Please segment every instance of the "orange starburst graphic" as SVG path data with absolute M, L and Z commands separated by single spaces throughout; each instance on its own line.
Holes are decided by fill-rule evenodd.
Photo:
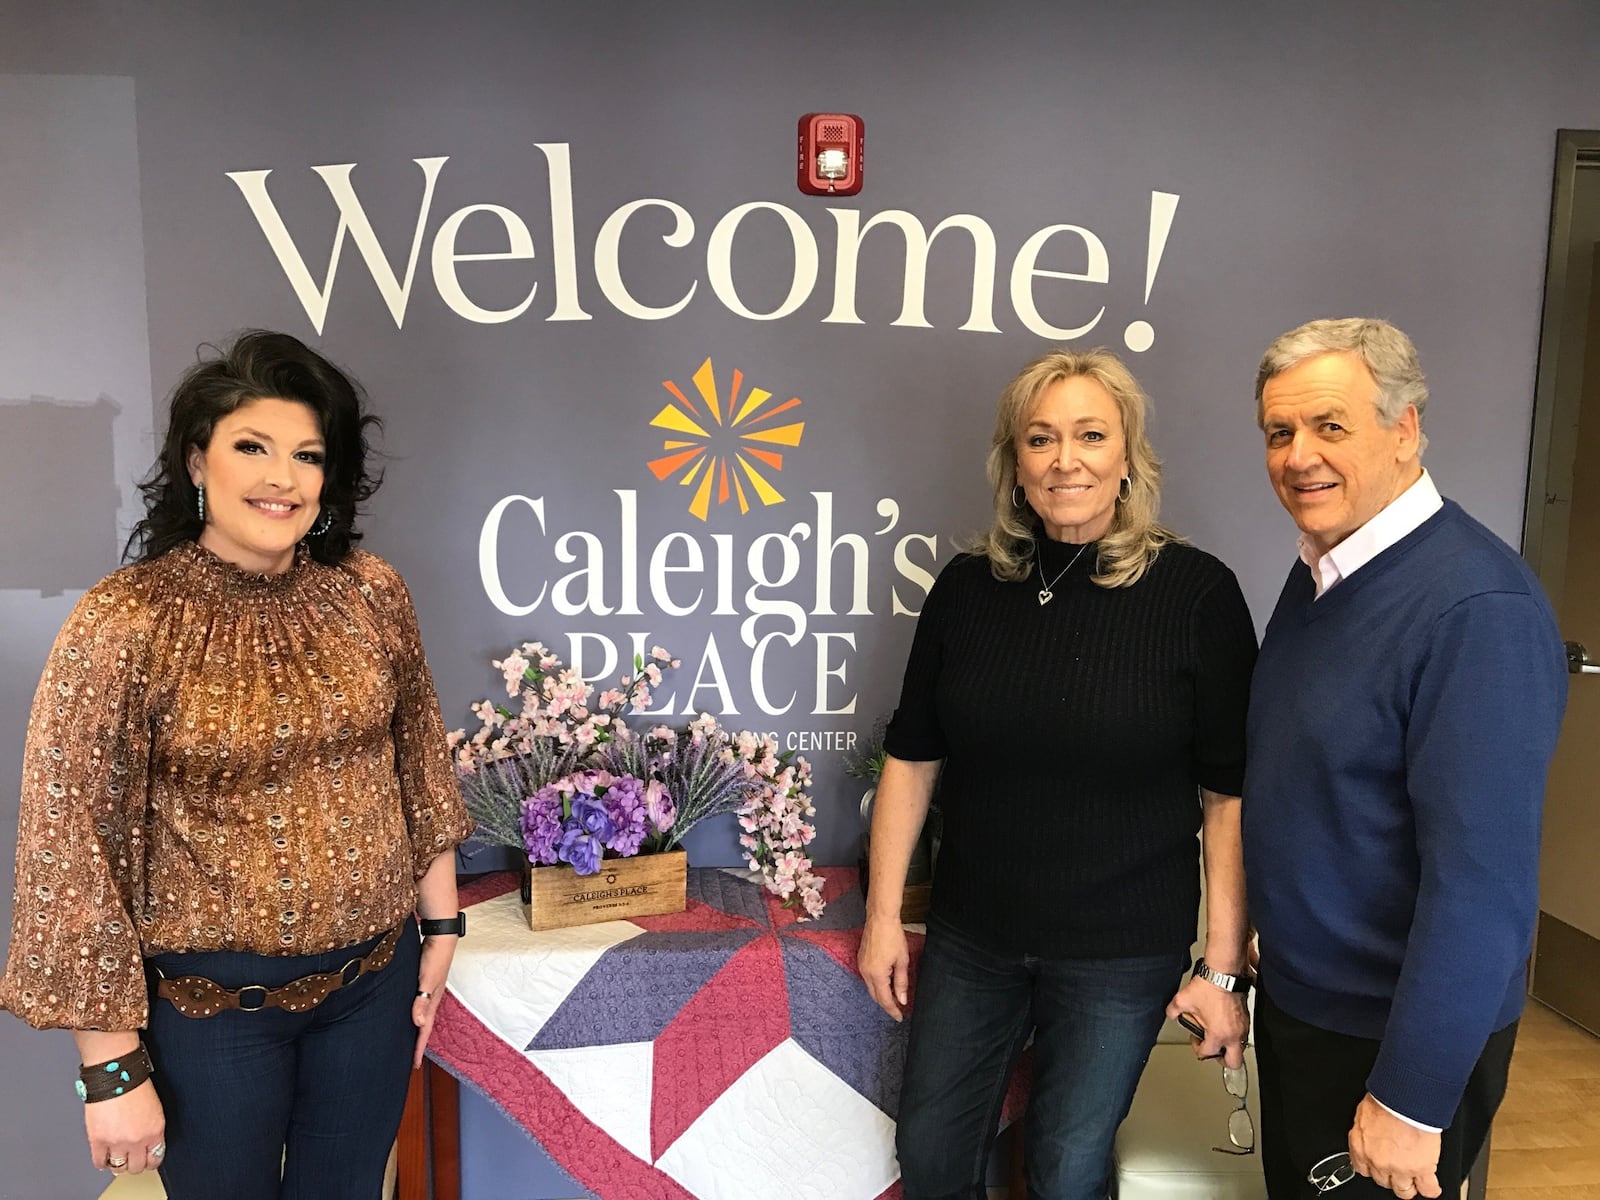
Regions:
M 799 447 L 804 429 L 804 421 L 772 425 L 772 419 L 801 405 L 799 397 L 769 406 L 773 393 L 755 386 L 740 400 L 745 376 L 735 368 L 725 403 L 718 397 L 713 361 L 709 357 L 691 377 L 700 402 L 696 404 L 670 379 L 662 384 L 673 398 L 649 423 L 668 432 L 662 455 L 647 464 L 659 481 L 681 473 L 678 484 L 694 489 L 687 511 L 703 521 L 707 519 L 713 495 L 718 506 L 736 498 L 741 514 L 749 512 L 751 494 L 764 505 L 781 504 L 785 499 L 756 465 L 757 461 L 775 472 L 782 470 L 782 453 L 773 447 Z

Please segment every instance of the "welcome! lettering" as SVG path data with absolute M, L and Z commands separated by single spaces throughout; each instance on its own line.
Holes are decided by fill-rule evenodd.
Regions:
M 464 205 L 432 225 L 436 186 L 449 157 L 414 158 L 422 173 L 422 188 L 402 273 L 380 242 L 354 184 L 355 162 L 313 167 L 339 214 L 319 284 L 267 188 L 272 169 L 229 172 L 317 334 L 323 331 L 347 242 L 351 242 L 398 328 L 403 328 L 423 247 L 432 228 L 427 272 L 440 299 L 456 316 L 478 325 L 507 323 L 528 314 L 540 291 L 529 264 L 537 255 L 533 231 L 514 209 L 490 202 Z M 823 268 L 818 234 L 799 213 L 781 203 L 757 200 L 733 206 L 710 226 L 700 264 L 686 257 L 679 297 L 665 304 L 644 304 L 630 288 L 621 254 L 624 228 L 649 210 L 668 225 L 661 242 L 673 250 L 690 251 L 700 227 L 688 209 L 666 198 L 642 198 L 619 205 L 601 222 L 591 250 L 594 282 L 613 311 L 636 320 L 665 320 L 684 310 L 699 295 L 701 282 L 727 311 L 750 321 L 772 321 L 792 316 L 814 294 Z M 820 323 L 864 325 L 856 307 L 860 248 L 873 229 L 898 229 L 905 251 L 899 313 L 891 326 L 931 328 L 926 309 L 928 255 L 941 236 L 970 248 L 973 266 L 963 331 L 1001 333 L 993 314 L 999 248 L 990 223 L 972 214 L 951 214 L 931 228 L 911 212 L 891 208 L 864 218 L 857 209 L 827 208 L 832 220 L 832 305 Z M 1110 257 L 1102 238 L 1080 224 L 1046 224 L 1023 241 L 1010 258 L 1008 297 L 1012 312 L 1023 327 L 1042 338 L 1068 342 L 1093 332 L 1107 312 L 1092 289 L 1110 282 Z M 569 143 L 537 143 L 547 169 L 550 227 L 546 232 L 553 268 L 553 301 L 542 319 L 549 321 L 593 320 L 580 290 Z M 733 244 L 739 236 L 787 238 L 792 254 L 787 291 L 775 307 L 758 311 L 743 300 L 732 276 Z M 458 267 L 477 262 L 503 262 L 528 282 L 520 302 L 492 308 L 469 297 Z M 1144 298 L 1148 302 L 1180 198 L 1175 192 L 1151 191 Z M 493 222 L 505 236 L 505 249 L 467 253 L 457 247 L 467 222 Z M 1135 319 L 1124 328 L 1124 344 L 1140 353 L 1154 342 L 1150 323 Z M 1050 318 L 1042 314 L 1034 291 L 1040 278 L 1081 286 L 1053 291 Z M 1046 251 L 1072 261 L 1068 267 L 1039 266 Z

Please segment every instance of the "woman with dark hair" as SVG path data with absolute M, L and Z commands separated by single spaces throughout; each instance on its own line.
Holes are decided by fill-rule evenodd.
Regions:
M 292 336 L 255 330 L 190 369 L 173 392 L 163 452 L 143 490 L 148 512 L 128 543 L 134 561 L 84 594 L 56 640 L 35 699 L 25 750 L 12 934 L 0 1004 L 35 1027 L 71 1029 L 83 1064 L 77 1086 L 94 1163 L 119 1174 L 158 1168 L 172 1200 L 366 1200 L 377 1193 L 405 1099 L 408 1067 L 420 1064 L 460 929 L 452 849 L 470 833 L 408 591 L 392 567 L 356 546 L 358 508 L 375 490 L 366 433 L 375 424 L 354 381 Z
M 944 832 L 914 1000 L 896 1142 L 906 1200 L 982 1198 L 986 1165 L 1012 1068 L 1031 1035 L 1034 1060 L 1024 1138 L 1031 1200 L 1098 1200 L 1106 1195 L 1112 1144 L 1165 1015 L 1186 1015 L 1207 1032 L 1195 1049 L 1240 1066 L 1247 1021 L 1242 994 L 1246 936 L 1239 807 L 1248 685 L 1257 647 L 1251 618 L 1232 572 L 1157 522 L 1161 465 L 1146 437 L 1146 398 L 1128 369 L 1107 350 L 1058 351 L 1029 363 L 1002 393 L 988 461 L 995 516 L 985 537 L 940 572 L 919 617 L 873 809 L 870 894 L 858 965 L 873 998 L 897 1021 L 912 1000 L 900 907 L 906 866 L 938 782 Z M 1205 956 L 1185 983 L 1199 897 L 1196 833 L 1201 831 L 1208 888 Z

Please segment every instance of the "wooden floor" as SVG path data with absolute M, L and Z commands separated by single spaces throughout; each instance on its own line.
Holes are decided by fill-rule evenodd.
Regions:
M 1493 1126 L 1487 1200 L 1600 1200 L 1600 1040 L 1536 1002 L 1530 1001 L 1523 1017 L 1511 1065 L 1508 1092 Z

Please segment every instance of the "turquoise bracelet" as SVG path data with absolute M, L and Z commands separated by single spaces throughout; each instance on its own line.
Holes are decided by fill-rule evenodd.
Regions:
M 99 1102 L 120 1096 L 142 1084 L 154 1074 L 153 1065 L 146 1047 L 141 1042 L 136 1049 L 121 1057 L 97 1064 L 82 1066 L 74 1086 L 78 1098 L 85 1103 Z

